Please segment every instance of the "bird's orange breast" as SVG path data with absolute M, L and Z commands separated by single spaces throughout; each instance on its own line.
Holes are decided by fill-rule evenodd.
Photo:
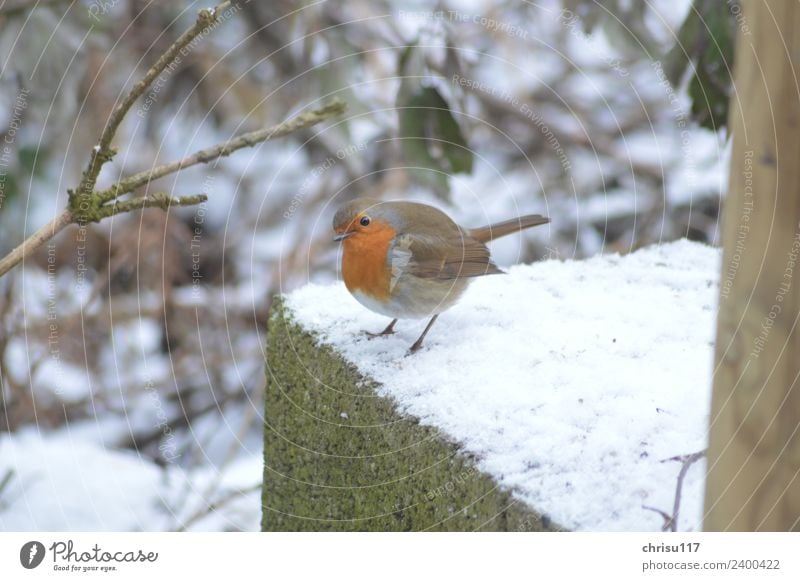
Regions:
M 388 264 L 387 255 L 391 243 L 396 233 L 392 227 L 386 224 L 375 221 L 369 226 L 370 230 L 359 232 L 343 241 L 342 274 L 346 286 L 351 293 L 358 291 L 363 292 L 378 300 L 388 301 L 390 297 L 391 268 Z

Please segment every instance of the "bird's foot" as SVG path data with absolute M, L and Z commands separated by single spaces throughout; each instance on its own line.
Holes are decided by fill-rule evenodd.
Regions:
M 423 341 L 419 340 L 413 344 L 409 349 L 406 355 L 406 356 L 410 356 L 414 354 L 419 351 L 422 347 L 422 342 Z
M 416 349 L 413 345 L 411 348 L 409 348 L 405 355 L 405 357 L 410 357 L 416 353 L 422 347 L 416 347 Z
M 396 333 L 394 331 L 374 333 L 366 330 L 362 330 L 362 333 L 367 336 L 368 339 L 372 339 L 376 338 L 391 335 Z
M 420 336 L 410 348 L 406 356 L 412 355 L 421 349 L 424 339 L 431 327 L 438 317 L 438 314 L 435 314 L 428 323 L 423 332 Z
M 394 329 L 394 325 L 397 323 L 397 319 L 394 319 L 384 330 L 379 333 L 374 333 L 367 331 L 361 331 L 367 335 L 368 339 L 373 339 L 377 337 L 387 336 L 395 333 Z

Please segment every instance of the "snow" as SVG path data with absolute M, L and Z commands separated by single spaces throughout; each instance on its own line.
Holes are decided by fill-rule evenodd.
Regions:
M 86 370 L 64 362 L 58 357 L 51 356 L 43 359 L 32 379 L 31 386 L 34 392 L 39 393 L 50 392 L 64 401 L 73 403 L 81 401 L 91 389 Z
M 212 465 L 188 472 L 177 465 L 158 466 L 145 457 L 130 451 L 116 450 L 90 442 L 83 430 L 69 430 L 46 435 L 32 429 L 0 437 L 0 482 L 10 473 L 9 483 L 0 492 L 0 531 L 143 531 L 175 530 L 186 524 L 188 530 L 216 531 L 229 530 L 258 530 L 260 517 L 260 483 L 263 461 L 260 451 L 234 461 L 221 471 Z
M 387 319 L 363 309 L 341 284 L 309 284 L 286 296 L 286 304 L 297 321 L 382 385 L 378 393 L 395 401 L 399 410 L 437 428 L 477 458 L 478 466 L 521 500 L 570 529 L 590 531 L 660 531 L 665 521 L 648 506 L 671 515 L 680 463 L 670 459 L 706 448 L 719 260 L 719 249 L 685 240 L 649 247 L 625 256 L 605 255 L 582 261 L 548 261 L 509 268 L 507 275 L 476 279 L 459 304 L 441 316 L 426 339 L 426 348 L 411 357 L 405 355 L 426 321 L 400 321 L 395 335 L 369 341 L 361 331 L 382 329 Z M 677 530 L 700 530 L 705 462 L 697 462 L 686 472 Z
M 0 512 L 0 530 L 11 531 L 34 530 L 121 530 L 147 530 L 157 517 L 156 495 L 151 493 L 159 488 L 159 468 L 128 453 L 105 453 L 100 447 L 67 438 L 44 438 L 34 433 L 14 437 L 6 436 L 0 440 L 0 475 L 12 468 L 14 485 L 0 497 L 0 502 L 10 505 Z

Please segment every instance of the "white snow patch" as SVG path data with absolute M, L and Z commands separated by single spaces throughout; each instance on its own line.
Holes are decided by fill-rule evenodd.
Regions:
M 380 330 L 387 320 L 362 308 L 341 284 L 308 285 L 286 296 L 287 305 L 299 323 L 333 346 L 362 371 L 381 383 L 380 394 L 395 400 L 399 409 L 442 431 L 478 458 L 478 465 L 519 498 L 564 526 L 577 530 L 608 531 L 661 531 L 663 517 L 645 506 L 671 513 L 680 463 L 668 459 L 706 448 L 720 250 L 684 240 L 637 251 L 627 256 L 605 255 L 582 261 L 549 261 L 512 267 L 506 275 L 476 279 L 459 304 L 441 316 L 432 329 L 421 352 L 406 358 L 406 351 L 422 329 L 425 321 L 400 321 L 397 335 L 368 341 L 361 330 Z M 678 530 L 699 530 L 701 522 L 704 462 L 695 463 L 686 474 Z
M 0 437 L 0 482 L 10 473 L 8 483 L 0 492 L 0 531 L 143 531 L 176 530 L 183 524 L 189 530 L 221 531 L 226 530 L 258 530 L 260 518 L 260 494 L 263 460 L 260 450 L 239 457 L 222 470 L 212 466 L 187 471 L 177 464 L 160 468 L 147 458 L 130 451 L 117 450 L 88 441 L 86 430 L 68 431 L 44 436 L 33 429 Z
M 0 437 L 0 476 L 12 470 L 11 485 L 4 490 L 0 502 L 0 531 L 88 531 L 97 530 L 120 531 L 151 530 L 152 523 L 159 519 L 160 470 L 153 464 L 129 452 L 114 452 L 97 445 L 64 437 L 43 437 L 34 432 Z

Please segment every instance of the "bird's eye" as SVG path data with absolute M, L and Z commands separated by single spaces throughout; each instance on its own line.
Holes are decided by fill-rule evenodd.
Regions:
M 369 225 L 370 223 L 370 218 L 366 216 L 363 216 L 360 220 L 360 224 L 365 227 Z

